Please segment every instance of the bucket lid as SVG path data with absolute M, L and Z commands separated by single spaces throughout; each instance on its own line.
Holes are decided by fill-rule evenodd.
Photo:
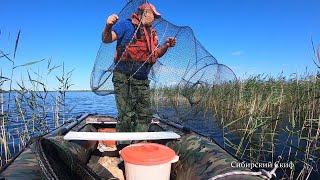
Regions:
M 121 150 L 121 156 L 125 162 L 138 165 L 156 165 L 160 164 L 167 163 L 174 159 L 176 155 L 174 151 L 168 147 L 165 146 L 160 144 L 152 143 L 140 143 L 128 146 Z

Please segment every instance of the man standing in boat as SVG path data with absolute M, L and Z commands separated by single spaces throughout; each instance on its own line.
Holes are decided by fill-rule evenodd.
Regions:
M 160 18 L 161 15 L 151 3 L 145 3 L 138 7 L 138 11 L 132 14 L 131 19 L 119 20 L 118 22 L 118 16 L 114 14 L 108 17 L 105 27 L 102 34 L 102 41 L 105 43 L 110 43 L 117 40 L 116 52 L 114 60 L 116 65 L 113 71 L 113 76 L 112 81 L 114 85 L 115 96 L 118 112 L 118 118 L 117 131 L 127 131 L 131 132 L 140 131 L 147 131 L 152 118 L 152 114 L 150 106 L 150 95 L 148 75 L 152 66 L 156 63 L 157 59 L 161 57 L 167 52 L 168 48 L 175 46 L 176 42 L 176 38 L 168 38 L 164 44 L 159 46 L 158 43 L 157 31 L 151 26 L 155 19 Z

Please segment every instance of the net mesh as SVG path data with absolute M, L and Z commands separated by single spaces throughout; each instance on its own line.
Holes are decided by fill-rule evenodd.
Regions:
M 186 117 L 197 114 L 203 109 L 204 101 L 217 86 L 235 81 L 236 77 L 233 71 L 227 66 L 218 62 L 216 58 L 206 50 L 196 38 L 191 28 L 187 26 L 178 26 L 173 24 L 162 17 L 154 21 L 153 26 L 157 32 L 159 45 L 162 45 L 170 37 L 176 38 L 176 45 L 168 50 L 153 66 L 149 74 L 149 80 L 151 80 L 152 102 L 153 110 L 161 116 L 169 115 L 168 109 L 172 109 L 172 117 L 182 120 Z M 116 49 L 116 42 L 112 43 L 101 43 L 95 62 L 91 77 L 91 88 L 93 92 L 99 95 L 113 94 L 112 71 L 118 63 L 114 63 L 114 56 Z M 136 12 L 138 8 L 141 4 L 146 3 L 146 0 L 133 0 L 128 2 L 118 15 L 120 19 L 127 19 L 131 17 L 132 13 Z

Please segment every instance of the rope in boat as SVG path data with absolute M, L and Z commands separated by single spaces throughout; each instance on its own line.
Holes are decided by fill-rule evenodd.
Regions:
M 273 176 L 276 177 L 275 171 L 277 170 L 279 161 L 276 161 L 274 168 L 270 171 L 267 171 L 263 169 L 258 172 L 244 171 L 233 171 L 222 174 L 220 174 L 210 178 L 209 180 L 214 180 L 223 178 L 227 176 L 238 175 L 246 175 L 259 176 L 263 178 L 264 179 L 271 179 Z

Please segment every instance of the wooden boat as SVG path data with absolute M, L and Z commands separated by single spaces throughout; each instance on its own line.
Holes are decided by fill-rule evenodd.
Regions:
M 119 157 L 119 150 L 123 144 L 119 144 L 115 150 L 104 152 L 97 150 L 98 140 L 66 140 L 62 137 L 71 131 L 80 132 L 97 132 L 99 128 L 115 127 L 116 119 L 110 116 L 94 115 L 85 114 L 73 121 L 65 124 L 49 133 L 40 137 L 32 139 L 22 151 L 6 165 L 1 170 L 1 177 L 7 179 L 110 179 L 124 179 L 124 168 L 123 163 Z M 230 163 L 235 163 L 239 161 L 216 143 L 210 139 L 193 132 L 179 124 L 174 123 L 163 119 L 159 119 L 159 123 L 154 123 L 150 125 L 149 132 L 168 131 L 174 131 L 182 137 L 178 139 L 167 139 L 151 141 L 165 145 L 173 149 L 180 158 L 177 163 L 172 164 L 170 179 L 214 179 L 220 177 L 224 179 L 262 179 L 255 172 L 239 167 L 232 167 Z M 251 172 L 250 175 L 235 173 L 240 171 Z

